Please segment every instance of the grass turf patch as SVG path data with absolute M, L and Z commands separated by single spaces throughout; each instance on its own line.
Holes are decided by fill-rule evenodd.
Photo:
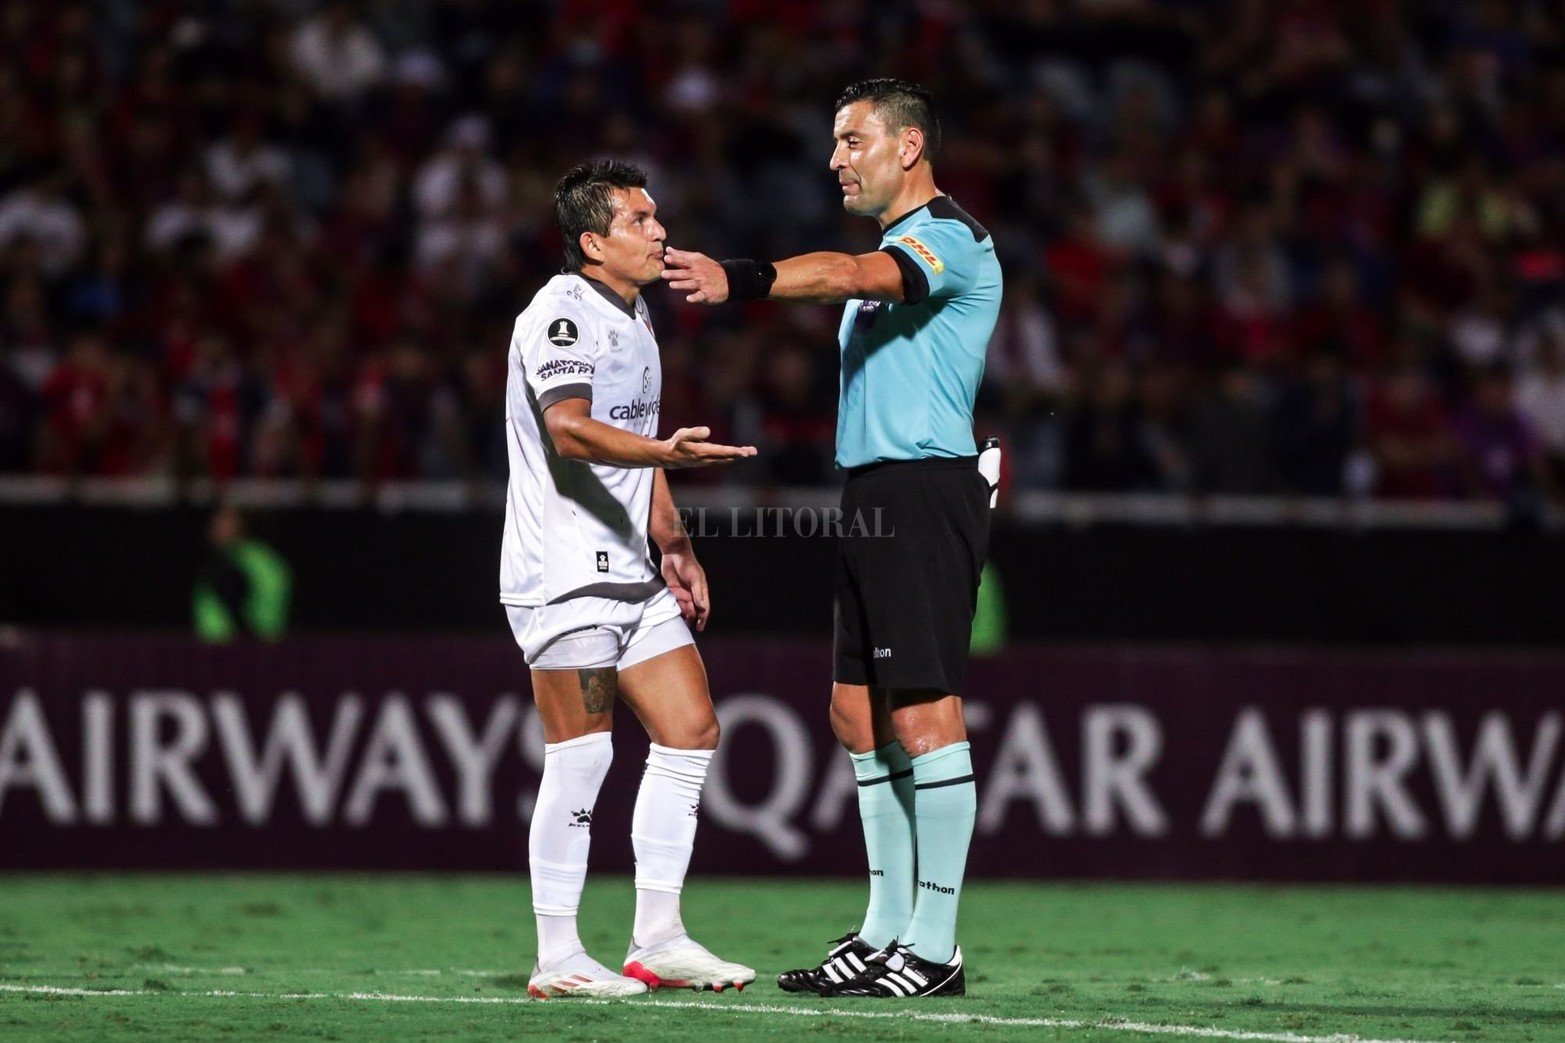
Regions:
M 828 940 L 852 926 L 862 911 L 862 885 L 837 881 L 700 879 L 686 888 L 687 925 L 714 952 L 756 966 L 761 978 L 740 996 L 662 991 L 627 1003 L 527 1002 L 534 937 L 525 878 L 462 875 L 12 874 L 0 879 L 0 1037 L 35 1039 L 482 1039 L 533 1034 L 568 1040 L 847 1037 L 857 1040 L 981 1037 L 1120 1041 L 1169 1037 L 1182 1026 L 1195 1038 L 1311 1040 L 1340 1035 L 1399 1040 L 1565 1041 L 1565 893 L 1523 890 L 975 883 L 964 892 L 962 939 L 968 965 L 969 997 L 934 1002 L 824 1001 L 781 993 L 772 982 L 779 971 L 818 959 Z M 583 938 L 595 956 L 614 966 L 626 947 L 634 893 L 628 877 L 594 878 L 583 903 Z M 982 1023 L 924 1019 L 973 1016 Z

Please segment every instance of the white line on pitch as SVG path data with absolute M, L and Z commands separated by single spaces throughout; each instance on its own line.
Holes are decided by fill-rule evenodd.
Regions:
M 1266 1032 L 1138 1022 L 1116 1018 L 1095 1021 L 1053 1018 L 1020 1018 L 975 1014 L 845 1010 L 724 1002 L 673 1001 L 653 999 L 621 1001 L 574 999 L 568 1005 L 606 1005 L 624 1003 L 630 1006 L 735 1013 L 756 1013 L 811 1017 L 855 1019 L 885 1019 L 949 1025 L 974 1025 L 1108 1031 L 1241 1041 L 1248 1043 L 1428 1043 L 1403 1039 L 1377 1039 L 1348 1034 L 1310 1036 L 1287 1032 Z M 331 1000 L 365 1002 L 421 1003 L 448 1003 L 478 1005 L 529 1005 L 538 1001 L 520 997 L 443 997 L 360 992 L 340 993 L 290 993 L 278 994 L 214 990 L 176 994 L 189 997 L 240 998 L 268 1000 Z M 162 990 L 91 989 L 0 983 L 0 992 L 81 997 L 168 996 Z
M 366 970 L 311 968 L 271 970 L 233 966 L 222 967 L 140 963 L 129 965 L 132 971 L 156 971 L 164 974 L 190 976 L 213 975 L 235 976 L 262 973 L 289 975 L 327 975 L 362 974 L 378 976 L 439 976 L 448 974 L 456 976 L 490 978 L 520 973 L 519 969 L 507 970 L 485 970 L 460 968 L 430 969 L 382 969 L 374 968 Z

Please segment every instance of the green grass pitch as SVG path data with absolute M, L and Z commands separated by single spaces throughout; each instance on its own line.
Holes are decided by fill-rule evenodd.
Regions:
M 761 979 L 739 995 L 664 991 L 622 1002 L 530 1001 L 524 992 L 534 944 L 525 880 L 494 876 L 0 874 L 0 1040 L 469 1040 L 536 1037 L 567 1040 L 928 1039 L 979 1038 L 1129 1041 L 1168 1038 L 1263 1040 L 1285 1043 L 1336 1040 L 1565 1040 L 1565 891 L 976 883 L 964 894 L 962 935 L 969 968 L 969 996 L 937 1002 L 824 1001 L 781 993 L 772 977 L 818 953 L 862 912 L 862 886 L 843 881 L 699 879 L 686 888 L 686 919 L 693 933 L 721 954 L 756 965 Z M 613 965 L 624 953 L 633 893 L 627 877 L 592 880 L 583 907 L 583 936 L 593 954 Z

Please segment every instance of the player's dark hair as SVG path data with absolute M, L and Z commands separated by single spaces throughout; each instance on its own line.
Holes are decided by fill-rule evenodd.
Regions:
M 645 188 L 648 175 L 639 167 L 612 159 L 603 159 L 576 165 L 560 179 L 554 192 L 557 223 L 564 242 L 565 268 L 569 271 L 580 271 L 588 262 L 580 247 L 580 236 L 587 231 L 608 236 L 614 212 L 612 194 L 615 189 Z
M 941 145 L 940 127 L 929 92 L 918 84 L 895 78 L 875 78 L 856 83 L 846 88 L 837 99 L 834 112 L 856 102 L 866 100 L 871 102 L 875 112 L 893 132 L 908 127 L 917 127 L 922 131 L 925 139 L 924 156 L 931 159 L 938 153 Z

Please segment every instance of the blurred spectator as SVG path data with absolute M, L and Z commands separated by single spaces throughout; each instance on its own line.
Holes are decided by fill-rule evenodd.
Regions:
M 0 250 L 8 249 L 24 238 L 37 246 L 42 271 L 49 276 L 60 276 L 77 260 L 85 244 L 86 232 L 81 213 L 66 195 L 63 174 L 54 172 L 13 190 L 0 199 Z
M 1427 499 L 1453 495 L 1458 489 L 1455 470 L 1459 451 L 1449 424 L 1447 414 L 1429 377 L 1413 365 L 1405 363 L 1372 386 L 1366 408 L 1365 437 L 1378 472 L 1377 494 L 1388 499 Z
M 1496 365 L 1478 376 L 1472 400 L 1455 419 L 1456 433 L 1465 454 L 1466 476 L 1482 497 L 1513 504 L 1524 494 L 1551 490 L 1552 482 L 1547 470 L 1542 450 L 1530 426 L 1516 408 L 1509 370 Z
M 1157 487 L 1158 471 L 1143 437 L 1143 431 L 1131 394 L 1133 386 L 1128 366 L 1118 361 L 1103 364 L 1090 375 L 1083 389 L 1083 401 L 1072 417 L 1067 429 L 1066 483 L 1073 488 L 1102 492 L 1146 491 Z
M 1241 365 L 1232 365 L 1219 376 L 1214 394 L 1204 397 L 1197 406 L 1192 419 L 1191 442 L 1193 485 L 1198 492 L 1232 494 L 1261 494 L 1275 491 L 1276 480 L 1268 427 L 1268 404 L 1258 377 Z
M 765 359 L 761 401 L 762 459 L 768 476 L 781 484 L 804 485 L 824 485 L 830 478 L 833 455 L 831 449 L 835 436 L 835 418 L 822 391 L 822 386 L 809 351 L 802 345 L 789 344 L 772 349 Z
M 1565 341 L 1558 330 L 1549 330 L 1538 339 L 1532 363 L 1518 383 L 1516 395 L 1517 410 L 1538 436 L 1556 487 L 1565 487 Z
M 373 33 L 356 18 L 355 5 L 349 0 L 327 0 L 321 12 L 300 25 L 289 44 L 289 54 L 295 68 L 309 85 L 323 98 L 332 101 L 355 101 L 384 77 L 386 58 Z
M 1274 441 L 1280 478 L 1285 491 L 1311 496 L 1340 496 L 1345 490 L 1347 464 L 1355 445 L 1359 400 L 1339 354 L 1322 349 L 1306 357 L 1300 373 L 1282 383 L 1273 409 Z
M 110 366 L 108 350 L 100 336 L 84 334 L 74 338 L 64 361 L 51 372 L 42 390 L 44 414 L 40 450 L 41 468 L 47 473 L 74 475 L 102 473 L 104 461 L 111 449 Z
M 4 352 L 4 348 L 0 346 L 0 474 L 31 471 L 34 464 L 33 440 L 36 421 L 34 399 Z
M 488 123 L 481 116 L 465 115 L 454 121 L 447 133 L 442 149 L 419 168 L 413 183 L 413 199 L 422 220 L 439 220 L 455 210 L 465 194 L 474 196 L 479 207 L 485 209 L 497 208 L 504 200 L 506 188 L 504 170 L 486 154 L 492 143 Z
M 263 184 L 286 186 L 292 171 L 288 156 L 281 150 L 262 141 L 262 120 L 252 112 L 236 121 L 231 134 L 210 146 L 205 155 L 205 168 L 208 179 L 221 198 L 232 201 L 245 199 Z

